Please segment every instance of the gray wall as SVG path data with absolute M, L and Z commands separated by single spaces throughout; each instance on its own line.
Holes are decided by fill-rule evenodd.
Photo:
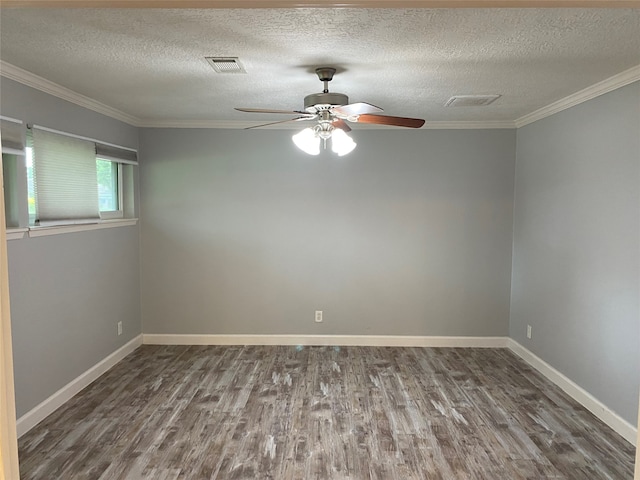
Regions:
M 636 420 L 640 358 L 639 277 L 640 84 L 636 83 L 515 131 L 356 131 L 357 150 L 342 159 L 327 152 L 313 158 L 300 153 L 290 142 L 291 131 L 251 131 L 138 129 L 2 78 L 0 113 L 30 122 L 133 147 L 141 136 L 142 246 L 139 254 L 138 227 L 125 227 L 8 242 L 18 416 L 23 414 L 141 332 L 141 307 L 145 333 L 180 333 L 480 335 L 510 335 L 634 424 Z M 324 310 L 325 323 L 314 324 L 313 311 Z M 514 154 L 517 150 L 515 208 L 513 212 Z M 124 321 L 124 336 L 115 336 L 116 321 Z M 533 326 L 533 340 L 525 339 L 526 324 Z
M 142 129 L 140 134 L 141 164 L 142 309 L 144 333 L 191 334 L 253 333 L 258 334 L 372 334 L 482 336 L 508 334 L 510 288 L 515 130 L 446 131 L 354 130 L 358 148 L 342 159 L 327 151 L 315 158 L 298 151 L 291 141 L 292 131 L 261 131 Z M 314 324 L 314 310 L 324 310 L 324 324 Z
M 17 415 L 21 416 L 130 340 L 141 333 L 139 289 L 139 226 L 128 226 L 109 229 L 8 241 L 9 279 L 12 325 Z M 25 121 L 136 148 L 138 129 L 9 80 L 2 78 L 0 113 Z M 117 336 L 116 323 L 123 320 L 123 336 Z
M 639 302 L 640 280 L 640 82 L 630 85 L 519 129 L 517 135 L 517 155 L 514 224 L 514 245 L 510 336 L 584 388 L 635 426 L 637 417 L 640 362 L 640 315 Z M 526 325 L 533 327 L 532 340 L 526 338 Z
M 138 259 L 138 228 L 134 226 L 98 230 L 12 241 L 8 242 L 10 291 L 17 412 L 19 417 L 103 359 L 140 333 Z M 123 321 L 123 336 L 117 336 L 117 321 Z

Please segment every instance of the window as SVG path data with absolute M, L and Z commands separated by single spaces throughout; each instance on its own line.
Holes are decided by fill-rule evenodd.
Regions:
M 6 226 L 11 230 L 9 239 L 23 238 L 25 231 L 30 236 L 37 236 L 136 224 L 136 209 L 134 204 L 137 158 L 136 150 L 37 126 L 26 129 L 21 121 L 0 115 L 0 132 L 2 136 L 2 170 L 4 178 L 4 191 Z M 122 222 L 103 222 L 103 220 L 122 220 Z M 64 228 L 35 228 L 65 226 Z
M 23 168 L 25 151 L 24 144 L 24 130 L 22 121 L 8 117 L 0 116 L 0 132 L 2 143 L 2 168 L 4 184 L 5 219 L 7 228 L 15 228 L 20 226 L 21 220 L 24 216 L 21 212 L 21 207 L 23 206 L 22 199 L 24 195 L 23 181 L 24 177 L 24 172 Z
M 123 177 L 131 172 L 125 168 L 137 164 L 137 153 L 133 150 L 106 144 L 101 144 L 86 138 L 67 135 L 40 127 L 34 127 L 31 133 L 30 143 L 25 156 L 27 173 L 29 220 L 30 225 L 48 226 L 98 222 L 107 219 L 124 218 L 124 198 Z
M 100 217 L 103 219 L 108 218 L 122 218 L 123 215 L 121 194 L 122 190 L 122 167 L 120 163 L 108 160 L 97 158 L 96 162 L 98 189 L 98 193 Z
M 28 206 L 29 224 L 31 225 L 35 223 L 36 215 L 35 190 L 34 186 L 33 173 L 33 149 L 30 145 L 26 149 L 25 162 L 26 160 L 27 182 L 27 194 Z
M 120 163 L 109 160 L 105 160 L 97 158 L 96 165 L 98 188 L 98 198 L 100 217 L 102 219 L 123 218 L 122 183 L 123 169 Z M 26 148 L 25 163 L 26 161 L 29 224 L 34 225 L 36 222 L 36 205 L 35 190 L 33 168 L 33 148 L 30 146 Z
M 5 216 L 6 228 L 13 228 L 19 226 L 19 214 L 18 210 L 19 206 L 17 186 L 15 180 L 17 177 L 17 167 L 20 160 L 18 155 L 6 153 L 2 153 L 2 168 L 4 183 L 4 194 Z

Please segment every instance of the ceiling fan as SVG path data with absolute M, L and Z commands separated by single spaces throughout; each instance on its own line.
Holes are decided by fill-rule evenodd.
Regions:
M 315 155 L 319 154 L 321 140 L 325 146 L 328 139 L 332 139 L 332 150 L 340 156 L 347 154 L 355 148 L 356 144 L 347 134 L 351 129 L 347 122 L 387 125 L 414 128 L 421 128 L 426 121 L 421 119 L 383 115 L 378 114 L 384 110 L 376 106 L 362 102 L 349 104 L 347 95 L 328 91 L 328 83 L 332 80 L 337 69 L 330 67 L 322 67 L 315 70 L 318 77 L 324 84 L 323 92 L 307 95 L 304 99 L 304 110 L 282 110 L 247 108 L 235 108 L 239 111 L 253 113 L 267 113 L 299 115 L 293 118 L 249 127 L 248 129 L 283 123 L 313 120 L 317 122 L 315 126 L 305 129 L 293 136 L 294 143 L 301 149 L 309 154 Z

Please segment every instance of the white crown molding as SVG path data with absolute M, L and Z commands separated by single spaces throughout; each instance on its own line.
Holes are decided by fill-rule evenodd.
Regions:
M 0 60 L 0 75 L 78 105 L 137 127 L 154 128 L 192 128 L 215 129 L 244 129 L 260 124 L 255 121 L 215 121 L 209 120 L 187 121 L 140 119 L 73 91 L 6 62 Z M 519 128 L 634 82 L 640 80 L 640 65 L 638 65 L 521 117 L 513 121 L 440 121 L 428 122 L 420 129 L 508 129 Z M 260 127 L 264 129 L 285 130 L 299 130 L 303 122 L 294 122 Z M 358 125 L 353 130 L 364 130 L 386 128 L 378 125 Z
M 260 120 L 254 121 L 227 121 L 205 120 L 164 120 L 142 119 L 137 125 L 138 127 L 151 128 L 166 128 L 189 129 L 195 129 L 199 128 L 206 129 L 245 129 L 250 127 L 254 127 L 260 124 Z M 281 129 L 285 130 L 300 129 L 303 123 L 296 122 L 294 127 L 290 124 L 281 124 L 262 127 L 261 129 Z
M 189 129 L 193 128 L 214 129 L 244 129 L 258 125 L 260 120 L 248 121 L 227 121 L 197 120 L 191 121 L 142 119 L 128 114 L 85 96 L 25 70 L 0 60 L 0 75 L 54 96 L 137 127 L 154 128 L 180 128 Z M 516 127 L 513 121 L 449 121 L 445 122 L 427 122 L 422 129 L 511 129 Z M 305 122 L 294 122 L 265 126 L 260 129 L 287 130 L 300 130 Z M 382 126 L 358 124 L 354 129 L 365 130 L 387 128 Z
M 422 129 L 513 129 L 517 127 L 513 121 L 506 120 L 504 121 L 444 121 L 426 122 Z
M 198 128 L 221 129 L 244 129 L 259 125 L 259 121 L 173 121 L 169 120 L 165 121 L 156 121 L 148 119 L 140 121 L 136 126 L 148 128 Z M 436 129 L 516 129 L 514 121 L 445 121 L 429 122 L 427 121 L 424 126 L 415 130 Z M 262 130 L 300 130 L 308 123 L 303 122 L 294 122 L 266 126 L 259 128 Z M 377 130 L 395 128 L 393 127 L 370 124 L 351 124 L 354 131 L 361 130 Z
M 323 0 L 2 0 L 5 7 L 54 7 L 77 8 L 83 7 L 102 8 L 241 8 L 297 8 L 304 7 L 327 8 L 481 8 L 523 8 L 527 7 L 550 8 L 554 7 L 609 8 L 630 8 L 640 6 L 640 1 L 636 0 L 343 0 L 339 2 Z
M 517 342 L 509 337 L 506 347 L 538 371 L 546 378 L 558 386 L 565 392 L 624 438 L 630 443 L 635 446 L 637 441 L 638 430 L 631 424 L 625 420 L 599 400 L 563 374 Z
M 143 343 L 154 345 L 276 345 L 299 346 L 384 346 L 407 347 L 463 347 L 486 348 L 501 348 L 507 345 L 507 337 L 480 337 L 446 336 L 350 335 L 297 335 L 285 334 L 281 335 L 259 334 L 143 334 Z
M 88 109 L 121 121 L 134 126 L 138 126 L 139 119 L 88 97 L 80 94 L 46 79 L 8 63 L 0 60 L 0 75 L 23 84 Z
M 640 80 L 640 64 L 602 81 L 575 93 L 537 110 L 521 117 L 515 120 L 515 126 L 519 128 L 577 105 L 614 90 Z
M 25 414 L 20 417 L 17 421 L 17 434 L 19 438 L 26 433 L 82 390 L 93 382 L 140 346 L 142 345 L 142 335 L 139 335 L 105 358 L 73 380 Z

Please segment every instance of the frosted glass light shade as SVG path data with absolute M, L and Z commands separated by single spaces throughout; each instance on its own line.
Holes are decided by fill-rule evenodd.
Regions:
M 336 128 L 332 133 L 331 139 L 332 141 L 332 150 L 341 157 L 351 152 L 357 145 L 352 138 L 347 135 L 343 130 Z
M 312 128 L 307 128 L 296 134 L 291 137 L 296 146 L 306 153 L 312 155 L 318 155 L 320 151 L 320 139 Z

